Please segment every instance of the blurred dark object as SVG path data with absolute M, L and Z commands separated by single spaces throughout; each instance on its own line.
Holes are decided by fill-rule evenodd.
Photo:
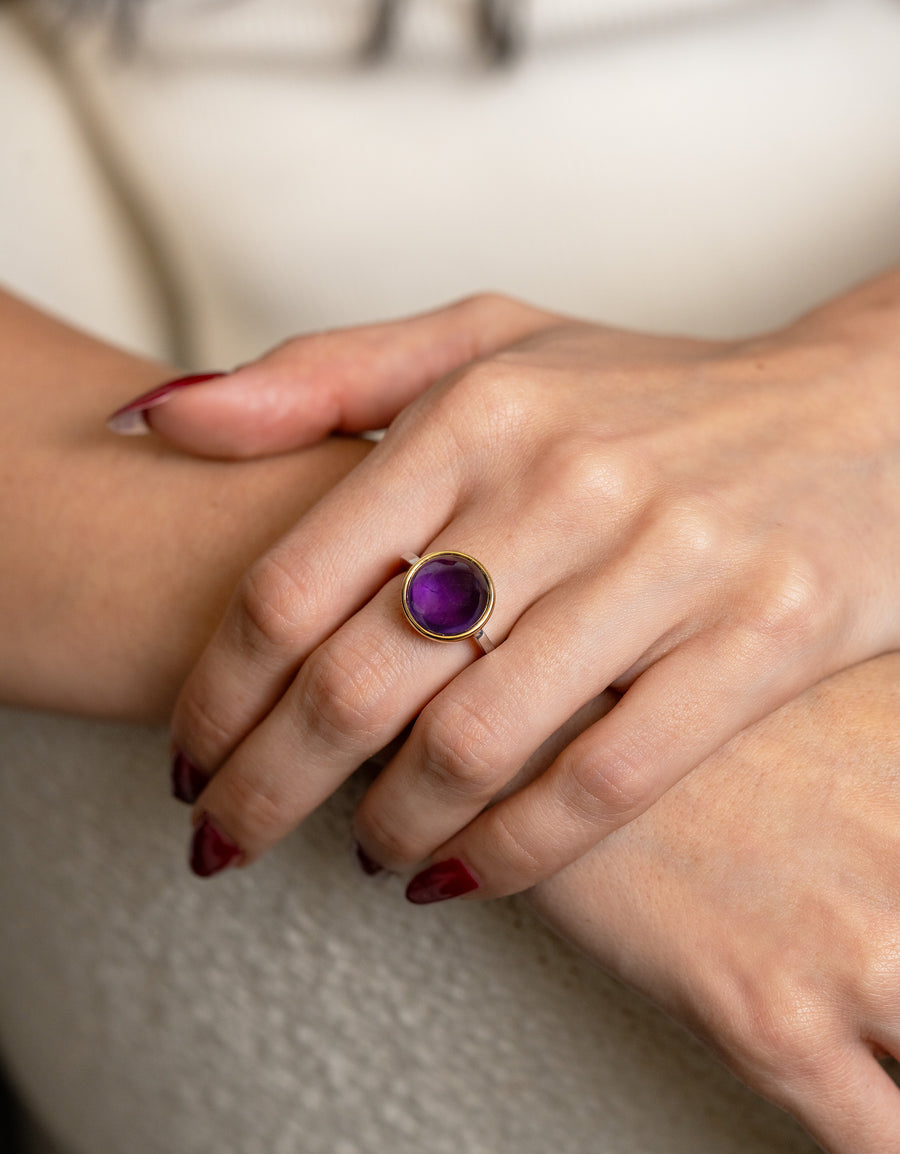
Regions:
M 15 1097 L 1 1068 L 0 1071 L 0 1154 L 18 1154 L 21 1150 L 21 1136 L 19 1122 L 19 1112 Z

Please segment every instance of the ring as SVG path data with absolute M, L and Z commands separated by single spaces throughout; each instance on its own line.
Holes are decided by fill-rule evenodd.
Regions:
M 403 558 L 411 567 L 405 577 L 401 592 L 401 602 L 404 614 L 412 626 L 422 635 L 430 639 L 447 642 L 473 638 L 485 654 L 495 648 L 482 629 L 494 609 L 495 593 L 493 581 L 484 566 L 469 555 L 455 551 L 441 551 L 424 556 L 408 555 Z

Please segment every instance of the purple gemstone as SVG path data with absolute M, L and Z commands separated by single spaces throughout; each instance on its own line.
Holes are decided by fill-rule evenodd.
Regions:
M 490 587 L 485 573 L 474 562 L 455 554 L 439 554 L 425 561 L 414 573 L 406 588 L 406 607 L 412 620 L 430 633 L 450 638 L 471 632 L 482 617 L 490 602 Z

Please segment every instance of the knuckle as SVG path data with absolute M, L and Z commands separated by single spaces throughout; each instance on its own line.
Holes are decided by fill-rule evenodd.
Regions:
M 495 291 L 482 291 L 461 298 L 454 307 L 469 316 L 469 323 L 466 327 L 475 334 L 473 341 L 473 357 L 478 355 L 479 334 L 493 332 L 498 336 L 505 333 L 508 339 L 514 341 L 523 337 L 529 333 L 549 326 L 556 319 L 549 313 L 514 297 Z
M 643 758 L 639 764 L 636 757 L 619 749 L 606 749 L 588 756 L 582 755 L 574 756 L 564 767 L 567 783 L 566 800 L 570 809 L 593 824 L 608 824 L 615 826 L 622 818 L 640 813 L 654 797 L 653 783 Z
M 660 534 L 662 542 L 661 561 L 666 570 L 686 571 L 692 574 L 706 571 L 713 557 L 721 551 L 723 533 L 720 520 L 713 510 L 698 500 L 675 500 L 668 502 L 660 518 Z
M 499 292 L 487 290 L 469 294 L 462 298 L 458 303 L 461 308 L 475 311 L 479 314 L 501 312 L 505 312 L 516 303 L 509 297 Z
M 304 665 L 301 675 L 301 699 L 307 728 L 317 737 L 340 748 L 378 749 L 386 727 L 394 718 L 394 689 L 396 684 L 397 654 L 387 654 L 374 636 L 338 639 L 321 647 Z
M 597 504 L 612 509 L 630 508 L 639 497 L 643 486 L 643 478 L 632 456 L 621 448 L 612 446 L 602 437 L 581 436 L 552 447 L 545 455 L 541 470 L 542 478 L 550 489 L 564 498 L 577 500 L 579 508 L 587 508 L 595 517 Z
M 422 771 L 433 787 L 442 792 L 470 800 L 488 800 L 494 793 L 498 775 L 495 755 L 502 731 L 500 721 L 485 701 L 475 703 L 462 699 L 429 712 L 422 720 Z
M 292 565 L 290 571 L 271 554 L 254 563 L 238 586 L 237 599 L 242 639 L 252 650 L 264 653 L 284 650 L 296 642 L 301 624 L 308 617 L 305 607 L 306 600 L 302 591 L 308 584 Z
M 853 958 L 853 980 L 861 1001 L 876 1019 L 891 1017 L 897 1014 L 900 988 L 900 941 L 894 910 L 875 913 L 868 909 L 856 925 L 848 926 L 845 932 L 848 942 L 847 955 Z
M 496 420 L 510 416 L 519 416 L 521 412 L 522 378 L 522 371 L 496 358 L 474 363 L 459 375 L 455 396 L 465 402 L 465 407 L 476 407 L 484 410 Z
M 471 322 L 477 322 L 476 329 L 481 332 L 489 333 L 493 331 L 498 336 L 505 333 L 507 339 L 513 341 L 522 339 L 531 333 L 559 324 L 560 318 L 552 313 L 501 292 L 487 290 L 472 294 L 458 300 L 454 307 L 471 315 Z M 477 339 L 473 355 L 477 355 Z
M 291 826 L 291 800 L 283 785 L 279 786 L 273 781 L 262 782 L 239 772 L 227 774 L 220 785 L 222 792 L 217 799 L 217 811 L 228 814 L 228 829 L 243 847 L 250 848 L 257 844 L 267 845 L 279 840 Z
M 391 818 L 390 813 L 381 807 L 369 801 L 367 796 L 357 813 L 356 821 L 359 832 L 364 830 L 366 843 L 376 847 L 378 851 L 376 855 L 379 864 L 396 869 L 418 862 L 427 854 L 429 847 L 418 843 L 413 829 L 396 824 Z
M 773 642 L 785 647 L 797 648 L 808 643 L 821 626 L 828 611 L 828 598 L 814 566 L 796 558 L 784 565 L 776 578 L 767 583 L 764 596 L 758 605 L 753 620 L 753 629 L 755 634 L 766 641 Z
M 505 806 L 500 805 L 489 812 L 490 846 L 490 857 L 504 874 L 518 877 L 530 885 L 545 875 L 549 864 L 549 848 L 545 844 L 546 838 L 542 836 L 537 848 L 533 848 L 527 831 L 520 830 L 518 822 L 513 820 Z
M 532 426 L 536 391 L 532 388 L 529 371 L 497 357 L 470 364 L 458 373 L 440 399 L 439 418 L 454 435 L 461 450 L 473 452 L 488 448 L 494 453 L 501 444 L 517 444 L 526 429 Z
M 756 995 L 745 1002 L 737 1024 L 732 1026 L 731 1061 L 737 1072 L 749 1082 L 772 1097 L 774 1092 L 783 1093 L 787 1088 L 816 1081 L 826 1074 L 827 1056 L 832 1049 L 834 1040 L 832 1026 L 819 994 L 798 984 L 774 985 L 759 989 Z
M 177 728 L 179 733 L 190 734 L 189 746 L 192 755 L 207 772 L 214 770 L 235 744 L 236 736 L 233 731 L 233 721 L 223 709 L 225 703 L 218 699 L 210 699 L 206 693 L 196 691 L 182 698 L 178 705 Z

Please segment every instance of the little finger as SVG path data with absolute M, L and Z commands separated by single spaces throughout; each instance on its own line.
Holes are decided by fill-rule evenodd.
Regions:
M 825 671 L 804 669 L 805 679 L 798 683 L 793 665 L 764 668 L 755 660 L 727 658 L 727 637 L 718 628 L 694 636 L 657 661 L 636 680 L 612 711 L 571 743 L 545 774 L 476 818 L 465 830 L 433 852 L 436 862 L 413 879 L 406 895 L 418 905 L 467 893 L 489 899 L 514 893 L 538 883 L 578 858 L 609 833 L 638 816 L 678 780 L 741 731 L 825 675 Z M 447 878 L 454 869 L 460 878 L 457 892 Z
M 900 1149 L 900 1090 L 864 1044 L 858 1041 L 836 1062 L 829 1067 L 799 1081 L 786 1080 L 772 1087 L 763 1087 L 762 1092 L 795 1115 L 829 1154 L 882 1154 Z

